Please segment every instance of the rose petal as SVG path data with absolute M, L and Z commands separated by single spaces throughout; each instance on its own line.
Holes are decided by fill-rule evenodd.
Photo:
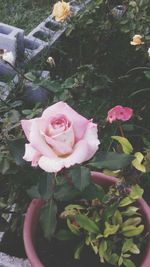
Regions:
M 41 135 L 41 130 L 43 130 L 43 120 L 42 120 L 39 118 L 32 120 L 32 122 L 30 132 L 29 139 L 32 146 L 38 150 L 41 154 L 50 158 L 54 157 L 55 159 L 56 155 L 53 151 L 50 146 L 47 145 L 42 134 Z
M 21 120 L 21 125 L 28 140 L 29 141 L 30 141 L 29 138 L 31 126 L 34 119 L 30 119 L 32 120 Z
M 83 139 L 86 140 L 89 148 L 89 153 L 88 157 L 91 158 L 95 153 L 98 149 L 98 147 L 100 143 L 99 139 L 98 138 L 98 132 L 97 125 L 91 122 L 91 123 L 88 124 L 86 132 Z
M 75 164 L 79 164 L 90 159 L 91 157 L 91 155 L 90 150 L 86 141 L 85 140 L 81 140 L 75 145 L 73 153 L 67 157 L 63 159 L 64 163 L 64 167 L 68 168 L 73 165 Z
M 97 149 L 98 148 L 98 144 L 93 144 L 93 141 L 90 147 L 85 140 L 81 140 L 75 145 L 73 153 L 67 157 L 62 158 L 58 157 L 54 160 L 47 157 L 42 156 L 39 160 L 39 163 L 38 163 L 40 167 L 41 168 L 47 172 L 58 172 L 63 168 L 65 167 L 68 168 L 73 165 L 75 164 L 79 164 L 90 159 L 94 154 L 97 151 L 92 150 L 91 147 L 91 146 Z
M 120 106 L 122 105 L 118 105 L 112 108 L 112 109 L 108 111 L 107 121 L 109 121 L 111 123 L 116 120 L 126 121 L 130 119 L 132 117 L 133 113 L 133 109 L 126 107 Z
M 74 152 L 69 156 L 66 158 L 64 158 L 64 166 L 68 168 L 69 167 L 77 163 L 79 164 L 92 158 L 95 153 L 98 149 L 98 147 L 100 143 L 98 139 L 97 132 L 97 125 L 91 122 L 88 126 L 85 134 L 83 140 L 79 141 L 75 146 L 74 148 Z
M 44 135 L 46 142 L 51 146 L 58 156 L 67 155 L 65 154 L 70 154 L 72 151 L 72 146 L 70 146 L 66 143 L 65 143 L 58 141 L 57 141 L 52 138 L 48 136 Z
M 61 170 L 64 166 L 63 164 L 63 160 L 62 159 L 57 157 L 57 159 L 51 159 L 47 157 L 43 156 L 39 159 L 38 165 L 39 163 L 40 169 L 41 167 L 44 171 L 54 173 L 52 172 L 56 173 Z
M 67 117 L 70 122 L 72 122 L 73 127 L 76 141 L 80 140 L 83 136 L 85 132 L 87 125 L 89 122 L 88 120 L 79 114 L 69 106 L 65 103 L 63 102 L 59 102 L 49 107 L 43 112 L 42 117 L 43 118 L 47 120 L 50 116 L 54 116 L 57 114 L 63 114 Z
M 127 121 L 128 120 L 132 117 L 133 113 L 133 109 L 126 107 L 124 107 L 124 120 Z
M 64 21 L 66 17 L 70 15 L 70 4 L 63 1 L 62 2 L 60 1 L 58 2 L 57 2 L 54 6 L 52 14 L 52 17 L 55 17 L 55 20 L 58 21 Z
M 38 165 L 38 161 L 41 155 L 38 151 L 31 146 L 31 144 L 25 144 L 25 153 L 23 157 L 23 159 L 30 162 L 32 161 L 32 165 L 31 163 L 32 166 L 36 166 Z
M 55 173 L 59 171 L 63 168 L 65 167 L 67 168 L 75 164 L 79 164 L 89 159 L 89 157 L 87 157 L 88 153 L 88 149 L 87 142 L 83 140 L 80 140 L 75 146 L 73 153 L 65 158 L 57 157 L 57 159 L 51 159 L 47 157 L 42 156 L 39 161 L 39 163 L 38 163 L 41 168 L 47 172 L 55 172 Z
M 73 128 L 71 125 L 68 129 L 60 134 L 58 134 L 54 136 L 53 137 L 54 140 L 62 142 L 72 147 L 73 146 L 75 141 Z
M 66 131 L 62 133 L 52 137 L 48 136 L 44 133 L 42 133 L 45 138 L 46 142 L 53 148 L 57 155 L 61 156 L 62 155 L 70 154 L 72 152 L 72 148 L 74 144 L 74 133 L 72 127 L 66 130 Z

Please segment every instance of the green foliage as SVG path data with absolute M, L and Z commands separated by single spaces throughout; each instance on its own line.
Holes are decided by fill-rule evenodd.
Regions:
M 91 200 L 97 198 L 101 200 L 103 199 L 105 193 L 103 188 L 99 185 L 92 183 L 90 183 L 90 185 L 86 187 L 84 191 L 82 193 L 83 198 L 88 199 L 86 200 Z
M 4 23 L 8 24 L 24 29 L 28 32 L 40 23 L 42 19 L 49 15 L 50 11 L 50 6 L 52 3 L 52 1 L 46 0 L 45 1 L 41 0 L 32 0 L 34 1 L 25 0 L 19 1 L 21 0 L 10 1 L 4 2 L 0 0 L 1 8 L 0 13 L 1 21 Z M 27 19 L 30 18 L 30 20 Z
M 143 231 L 144 229 L 144 225 L 136 226 L 138 227 L 130 225 L 129 226 L 123 227 L 122 230 L 123 235 L 127 237 L 131 237 L 140 235 Z
M 75 218 L 77 222 L 80 226 L 82 228 L 87 231 L 91 233 L 97 233 L 99 232 L 99 228 L 98 227 L 93 220 L 90 219 L 86 216 L 81 214 L 77 214 L 75 217 Z
M 120 144 L 124 153 L 127 154 L 131 154 L 133 152 L 133 148 L 131 144 L 128 140 L 127 138 L 119 136 L 112 136 L 111 138 L 114 140 L 118 141 Z
M 76 259 L 80 259 L 80 255 L 83 249 L 84 245 L 84 244 L 82 241 L 77 247 L 75 250 L 74 255 L 75 260 Z
M 52 197 L 54 184 L 52 183 L 54 183 L 53 176 L 52 174 L 48 174 L 44 177 L 41 177 L 41 178 L 39 182 L 39 193 L 42 199 L 44 200 L 48 200 Z
M 34 185 L 30 188 L 27 190 L 28 195 L 32 198 L 40 198 L 46 201 L 50 199 L 51 198 L 53 194 L 53 190 L 54 184 L 53 175 L 51 174 L 47 174 L 45 175 L 41 175 L 39 179 L 39 182 L 35 185 Z
M 40 219 L 41 227 L 42 227 L 45 238 L 47 238 L 48 240 L 52 240 L 51 239 L 54 234 L 56 227 L 57 220 L 56 217 L 57 210 L 57 206 L 54 200 L 52 199 L 47 202 L 46 203 L 42 209 Z
M 113 235 L 117 233 L 115 232 L 117 232 L 119 228 L 119 224 L 115 225 L 111 225 L 107 222 L 105 222 L 104 239 L 105 237 L 106 239 L 109 235 Z
M 87 168 L 83 166 L 79 167 L 77 167 L 70 170 L 69 174 L 71 177 L 71 179 L 75 187 L 76 188 L 81 191 L 85 190 L 86 187 L 91 183 L 91 179 L 90 170 Z
M 63 239 L 68 239 L 68 228 L 71 233 L 71 238 L 73 238 L 72 233 L 76 238 L 80 239 L 79 245 L 77 247 L 74 256 L 77 259 L 79 259 L 83 248 L 85 245 L 90 247 L 94 252 L 95 254 L 99 256 L 101 263 L 108 263 L 114 266 L 135 266 L 132 260 L 132 254 L 139 254 L 140 252 L 139 242 L 137 242 L 144 230 L 144 226 L 142 223 L 142 219 L 137 207 L 132 205 L 128 206 L 129 204 L 134 202 L 142 196 L 143 191 L 138 185 L 134 185 L 129 193 L 127 188 L 126 191 L 126 196 L 122 196 L 120 191 L 119 186 L 110 187 L 106 194 L 105 194 L 101 200 L 95 199 L 86 201 L 79 200 L 78 203 L 80 204 L 71 204 L 65 207 L 65 211 L 60 215 L 63 219 L 67 220 L 67 225 L 68 227 L 64 232 L 66 231 L 66 235 Z M 125 202 L 128 197 L 130 201 L 127 206 L 121 204 Z
M 75 198 L 75 197 L 79 197 L 78 196 L 80 193 L 81 192 L 74 187 L 70 185 L 66 182 L 62 183 L 64 184 L 58 185 L 56 186 L 54 196 L 57 200 L 62 201 L 69 201 Z
M 99 152 L 90 162 L 88 165 L 97 169 L 103 169 L 105 168 L 111 170 L 118 170 L 128 166 L 130 164 L 134 157 L 132 155 L 128 155 L 120 153 L 112 152 Z
M 107 249 L 107 241 L 106 240 L 102 240 L 100 243 L 99 248 L 99 252 L 100 260 L 103 264 L 104 261 L 104 259 Z
M 18 166 L 23 166 L 25 162 L 24 162 L 23 158 L 25 147 L 25 143 L 24 139 L 18 139 L 14 140 L 8 140 L 8 146 L 11 154 L 13 158 L 13 159 Z
M 143 154 L 140 152 L 136 152 L 134 156 L 135 156 L 135 158 L 132 162 L 132 165 L 138 170 L 142 172 L 146 172 L 146 168 L 142 162 L 143 162 L 144 158 Z
M 136 201 L 138 199 L 142 197 L 143 193 L 143 189 L 141 188 L 140 187 L 140 186 L 136 184 L 137 185 L 135 185 L 131 187 L 131 191 L 127 197 L 126 197 L 122 200 L 121 201 L 119 205 L 121 207 L 127 206 L 132 203 Z
M 79 228 L 79 227 L 72 223 L 71 222 L 69 218 L 67 218 L 67 225 L 71 232 L 75 235 L 79 236 L 80 235 Z

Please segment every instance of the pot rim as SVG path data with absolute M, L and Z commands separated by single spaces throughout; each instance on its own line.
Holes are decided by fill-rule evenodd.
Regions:
M 38 224 L 38 220 L 40 213 L 40 211 L 44 203 L 45 202 L 41 199 L 33 199 L 30 204 L 27 210 L 25 217 L 23 229 L 23 238 L 26 254 L 30 262 L 32 267 L 44 267 L 37 255 L 34 244 L 34 238 L 36 234 L 37 224 Z M 149 232 L 149 235 L 147 243 L 147 247 L 142 263 L 140 267 L 150 267 L 150 208 L 146 202 L 143 198 L 142 198 L 137 201 L 143 215 L 143 217 L 146 222 L 147 231 Z M 93 181 L 98 184 L 103 185 L 101 186 L 106 185 L 115 184 L 118 180 L 117 178 L 110 176 L 108 176 L 100 172 L 91 172 L 92 178 Z

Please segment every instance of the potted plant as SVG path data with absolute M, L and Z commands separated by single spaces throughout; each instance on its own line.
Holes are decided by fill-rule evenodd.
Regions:
M 117 166 L 117 172 L 123 176 L 123 169 L 132 163 L 136 170 L 140 168 L 145 171 L 143 163 L 139 161 L 139 154 L 133 154 L 133 150 L 131 145 L 125 137 L 113 136 L 113 139 L 118 142 L 124 153 L 111 152 L 107 153 L 102 152 L 89 161 L 94 155 L 98 148 L 99 142 L 97 135 L 97 125 L 90 120 L 86 119 L 77 113 L 65 103 L 59 102 L 46 109 L 40 118 L 22 121 L 22 126 L 27 138 L 30 143 L 26 145 L 26 149 L 24 157 L 25 160 L 32 162 L 32 166 L 39 166 L 48 173 L 36 187 L 32 188 L 29 193 L 33 196 L 37 195 L 41 199 L 34 199 L 29 206 L 25 219 L 24 228 L 24 244 L 27 255 L 33 267 L 40 267 L 44 266 L 38 257 L 34 245 L 39 218 L 44 232 L 44 236 L 52 242 L 53 237 L 60 239 L 68 239 L 68 235 L 73 239 L 73 235 L 77 235 L 77 239 L 82 239 L 76 250 L 75 255 L 76 259 L 80 257 L 80 251 L 85 245 L 90 247 L 100 259 L 99 264 L 104 262 L 117 266 L 136 266 L 130 258 L 132 254 L 140 254 L 139 246 L 141 234 L 145 237 L 145 234 L 150 232 L 150 221 L 149 208 L 145 201 L 141 198 L 143 191 L 137 184 L 133 185 L 131 189 L 118 179 L 101 173 L 94 172 L 90 172 L 90 167 L 101 168 L 107 168 L 107 163 L 113 160 Z M 132 109 L 117 106 L 115 110 L 111 110 L 108 114 L 107 120 L 111 123 L 115 120 L 121 120 L 125 121 L 131 118 L 132 114 Z M 150 238 L 147 241 L 147 250 L 140 267 L 148 267 L 149 258 Z M 67 228 L 59 230 L 59 222 L 61 218 L 65 218 Z M 111 185 L 115 185 L 105 193 L 103 189 Z M 117 247 L 111 249 L 112 243 Z M 110 169 L 116 170 L 116 166 Z M 87 163 L 81 165 L 84 161 Z

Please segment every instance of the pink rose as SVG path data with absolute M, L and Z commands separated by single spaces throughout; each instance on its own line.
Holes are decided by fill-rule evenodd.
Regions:
M 97 134 L 97 125 L 93 123 L 89 120 L 80 115 L 64 102 L 59 102 L 47 108 L 43 113 L 41 117 L 29 120 L 22 120 L 21 124 L 29 143 L 25 145 L 25 154 L 23 158 L 27 161 L 31 161 L 31 165 L 35 166 L 39 165 L 41 168 L 47 172 L 57 172 L 65 167 L 67 168 L 75 164 L 79 164 L 90 159 L 94 155 L 98 148 L 99 142 Z
M 108 120 L 111 124 L 114 121 L 118 120 L 125 121 L 129 120 L 132 117 L 133 113 L 133 109 L 126 107 L 120 106 L 122 105 L 118 105 L 112 108 L 112 109 L 108 111 L 107 122 Z

